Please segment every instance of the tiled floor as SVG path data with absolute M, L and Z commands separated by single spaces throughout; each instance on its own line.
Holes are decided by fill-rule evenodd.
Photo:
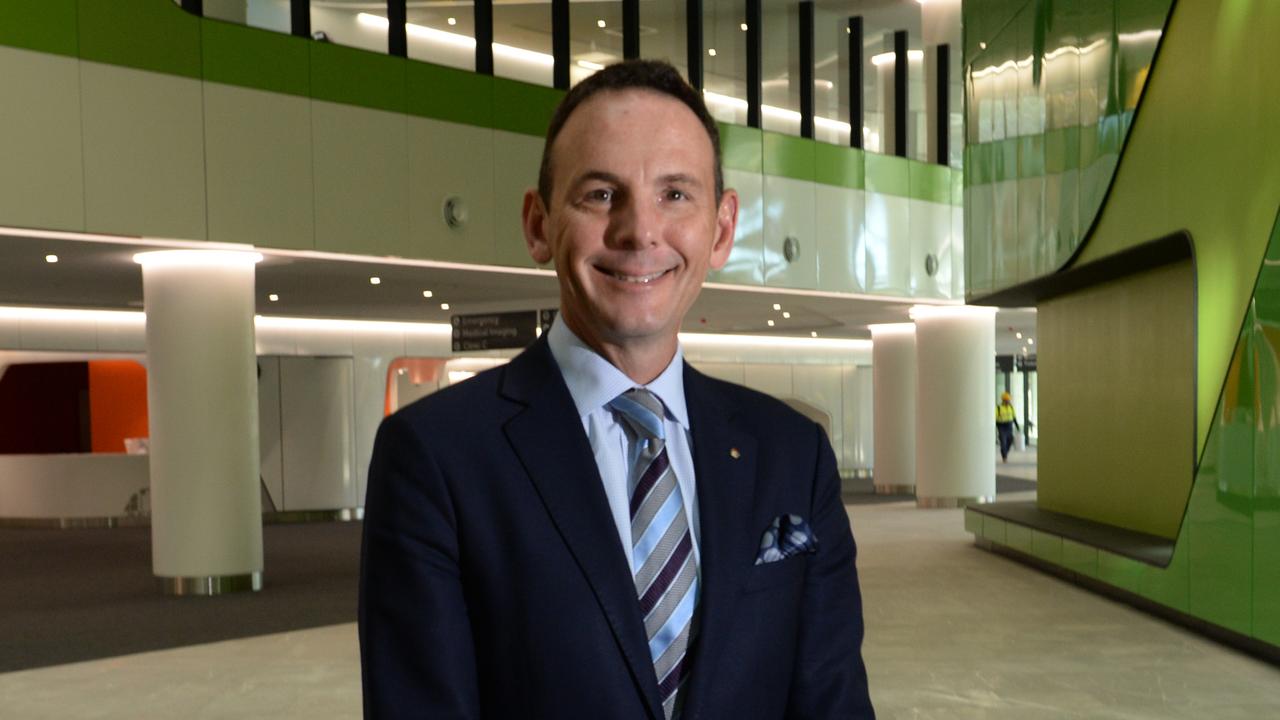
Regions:
M 958 510 L 917 510 L 910 502 L 850 507 L 858 542 L 867 626 L 866 656 L 874 699 L 881 718 L 972 718 L 1022 720 L 1044 718 L 1207 719 L 1280 717 L 1280 671 L 1154 618 L 973 547 Z M 343 625 L 0 675 L 0 716 L 16 718 L 251 718 L 318 720 L 359 717 L 359 672 L 354 625 Z

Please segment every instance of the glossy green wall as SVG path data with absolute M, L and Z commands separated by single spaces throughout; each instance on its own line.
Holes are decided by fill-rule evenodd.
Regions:
M 1093 222 L 1111 182 L 1173 0 L 1027 0 L 1021 3 L 968 2 L 964 4 L 966 121 L 966 246 L 969 252 L 967 293 L 979 296 L 1056 271 L 1071 259 Z
M 1174 4 L 1106 197 L 1073 262 L 1093 262 L 1178 230 L 1187 230 L 1194 244 L 1194 304 L 1188 309 L 1176 295 L 1186 283 L 1170 281 L 1165 289 L 1170 303 L 1118 302 L 1104 308 L 1085 302 L 1073 309 L 1071 296 L 1043 304 L 1039 360 L 1042 371 L 1040 495 L 1044 504 L 1075 508 L 1072 514 L 1176 538 L 1172 562 L 1163 569 L 1100 551 L 1064 546 L 1060 564 L 1200 619 L 1274 645 L 1280 645 L 1280 261 L 1280 139 L 1275 130 L 1280 113 L 1280 43 L 1280 4 L 1263 0 L 1183 0 Z M 1190 352 L 1193 368 L 1162 381 L 1166 388 L 1144 391 L 1159 405 L 1190 396 L 1187 423 L 1195 426 L 1195 471 L 1189 486 L 1157 458 L 1130 467 L 1110 484 L 1079 477 L 1098 448 L 1081 437 L 1052 430 L 1094 416 L 1100 433 L 1143 420 L 1146 409 L 1137 394 L 1100 412 L 1095 398 L 1046 389 L 1051 372 L 1077 384 L 1091 382 L 1085 357 L 1104 357 L 1116 348 L 1097 327 L 1116 321 L 1104 312 L 1173 328 L 1152 339 L 1147 352 Z M 1151 524 L 1151 508 L 1112 512 L 1136 497 L 1161 510 L 1165 531 Z M 1119 362 L 1140 361 L 1129 373 L 1134 385 L 1148 384 L 1142 359 L 1123 347 Z M 1174 342 L 1171 334 L 1193 326 L 1195 335 Z M 1120 283 L 1137 287 L 1140 274 Z M 1129 3 L 1116 0 L 1112 16 Z M 1047 191 L 1042 209 L 1055 200 Z

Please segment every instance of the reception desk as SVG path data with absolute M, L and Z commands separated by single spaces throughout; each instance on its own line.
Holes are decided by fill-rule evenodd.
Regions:
M 108 454 L 83 454 L 0 455 L 0 524 L 89 525 L 115 524 L 131 514 L 127 511 L 131 498 L 149 487 L 149 457 L 144 455 Z

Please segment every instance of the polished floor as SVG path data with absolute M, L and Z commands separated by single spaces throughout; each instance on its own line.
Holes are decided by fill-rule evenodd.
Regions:
M 1280 718 L 1280 670 L 1169 624 L 973 546 L 958 510 L 918 510 L 908 502 L 848 506 L 859 544 L 867 630 L 865 650 L 874 700 L 881 718 L 936 718 L 1032 720 L 1040 718 L 1165 719 Z M 308 720 L 359 717 L 359 671 L 354 624 L 326 627 L 0 674 L 0 716 L 8 718 L 270 718 Z

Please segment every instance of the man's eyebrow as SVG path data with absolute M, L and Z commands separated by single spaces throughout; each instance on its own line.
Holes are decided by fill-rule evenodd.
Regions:
M 577 186 L 589 181 L 596 180 L 611 184 L 619 185 L 622 184 L 622 179 L 615 174 L 601 170 L 587 170 L 574 179 L 573 186 Z
M 696 176 L 685 173 L 671 173 L 659 177 L 659 183 L 664 185 L 675 184 L 681 184 L 696 187 L 701 187 L 702 183 Z
M 575 178 L 571 186 L 576 187 L 586 182 L 593 181 L 599 181 L 614 185 L 625 185 L 623 178 L 613 173 L 602 170 L 586 170 Z M 702 188 L 702 183 L 695 175 L 678 172 L 658 176 L 656 183 L 662 185 L 671 185 L 676 184 L 698 188 Z

